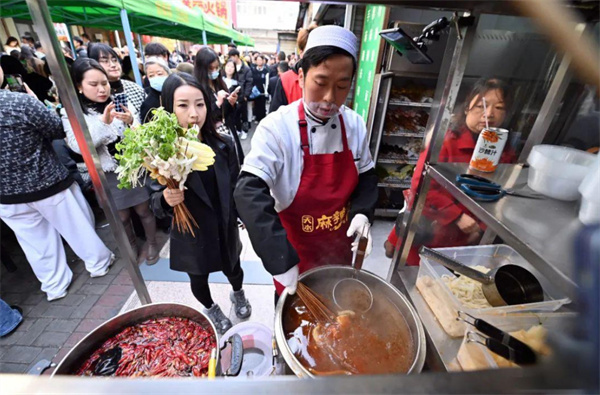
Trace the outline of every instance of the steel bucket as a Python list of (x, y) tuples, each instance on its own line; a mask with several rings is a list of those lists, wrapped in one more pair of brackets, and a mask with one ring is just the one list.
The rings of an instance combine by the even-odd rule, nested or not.
[[(215, 344), (219, 346), (219, 340), (216, 329), (210, 319), (201, 312), (189, 306), (175, 303), (154, 303), (130, 310), (111, 319), (105, 322), (91, 332), (74, 346), (58, 365), (52, 375), (73, 375), (85, 361), (89, 357), (107, 340), (120, 332), (126, 328), (140, 323), (147, 320), (168, 317), (180, 317), (189, 319), (201, 325), (215, 336)], [(219, 367), (219, 352), (217, 352), (217, 367)]]
[[(405, 296), (393, 286), (377, 276), (362, 270), (357, 273), (357, 279), (363, 282), (371, 289), (376, 289), (375, 302), (380, 298), (385, 298), (403, 317), (410, 331), (414, 347), (414, 360), (407, 374), (421, 372), (425, 361), (426, 347), (425, 333), (419, 317), (416, 311)], [(298, 377), (314, 377), (314, 375), (301, 364), (292, 352), (287, 342), (283, 325), (283, 316), (289, 304), (287, 289), (282, 294), (276, 307), (275, 316), (275, 336), (278, 350), (288, 366)], [(320, 283), (326, 282), (333, 284), (340, 280), (352, 277), (355, 272), (352, 267), (334, 265), (315, 268), (303, 273), (298, 279), (311, 288), (318, 289)]]

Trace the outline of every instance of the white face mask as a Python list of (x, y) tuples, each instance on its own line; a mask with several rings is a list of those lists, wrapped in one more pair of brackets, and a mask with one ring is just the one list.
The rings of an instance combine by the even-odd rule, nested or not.
[(149, 83), (152, 89), (154, 89), (160, 92), (162, 91), (162, 88), (164, 83), (167, 78), (167, 76), (157, 76), (155, 77), (149, 78)]
[(339, 113), (340, 109), (336, 104), (327, 102), (303, 102), (312, 115), (322, 119), (329, 119), (333, 117)]
[(209, 71), (208, 75), (211, 80), (215, 80), (217, 79), (219, 75), (219, 71), (218, 70), (214, 70), (216, 71), (210, 72)]

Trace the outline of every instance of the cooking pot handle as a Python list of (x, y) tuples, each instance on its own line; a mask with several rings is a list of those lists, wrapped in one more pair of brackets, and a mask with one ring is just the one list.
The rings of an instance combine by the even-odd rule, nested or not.
[(423, 246), (419, 250), (419, 254), (440, 264), (451, 270), (457, 272), (483, 284), (489, 284), (493, 282), (492, 277), (477, 270), (471, 268), (439, 252)]
[(225, 341), (225, 345), (220, 349), (222, 350), (226, 347), (227, 343), (231, 343), (231, 360), (229, 369), (224, 373), (224, 376), (237, 376), (240, 372), (242, 364), (244, 351), (243, 348), (243, 342), (241, 336), (238, 334), (234, 334)]

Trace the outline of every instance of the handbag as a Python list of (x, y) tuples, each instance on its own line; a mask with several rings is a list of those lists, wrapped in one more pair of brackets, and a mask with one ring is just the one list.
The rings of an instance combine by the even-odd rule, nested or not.
[(256, 86), (253, 86), (251, 93), (249, 97), (249, 99), (255, 99), (260, 96), (261, 96), (261, 93)]
[(224, 104), (222, 107), (222, 117), (220, 122), (217, 122), (216, 126), (216, 130), (219, 134), (223, 135), (227, 135), (230, 136), (231, 132), (229, 128), (225, 125)]

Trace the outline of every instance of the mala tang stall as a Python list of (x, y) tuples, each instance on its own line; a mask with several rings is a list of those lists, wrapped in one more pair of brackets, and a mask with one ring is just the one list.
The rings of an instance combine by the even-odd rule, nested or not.
[[(294, 393), (469, 393), (577, 391), (598, 392), (599, 316), (598, 312), (600, 241), (598, 197), (592, 176), (598, 165), (598, 92), (600, 88), (598, 6), (596, 1), (474, 1), (398, 0), (327, 5), (318, 16), (323, 21), (343, 8), (361, 43), (352, 107), (365, 119), (378, 180), (379, 201), (375, 216), (395, 218), (395, 245), (391, 245), (392, 264), (385, 279), (357, 267), (325, 266), (302, 273), (297, 294), (283, 293), (276, 304), (272, 339), (247, 346), (239, 335), (220, 337), (208, 317), (191, 307), (174, 303), (152, 303), (142, 276), (132, 258), (128, 269), (143, 306), (117, 316), (96, 328), (70, 351), (50, 378), (10, 375), (2, 376), (3, 387), (13, 392), (129, 392)], [(78, 125), (78, 139), (92, 145), (64, 64), (56, 55), (57, 49), (46, 0), (27, 0), (33, 20), (37, 24), (66, 109)], [(94, 150), (82, 152), (122, 252), (130, 250)], [(244, 367), (248, 350), (262, 349), (262, 343), (269, 343), (260, 356), (269, 365), (269, 373), (255, 378)], [(461, 217), (467, 212), (478, 240), (452, 244)], [(456, 135), (470, 127), (478, 127), (481, 135), (466, 142)], [(467, 157), (447, 146), (449, 140), (476, 150)], [(470, 111), (486, 112), (485, 123), (472, 126)], [(462, 210), (447, 222), (441, 220), (445, 206)], [(482, 104), (469, 94), (482, 84), (493, 88), (478, 91)], [(488, 99), (487, 91), (501, 92), (502, 100)]]

